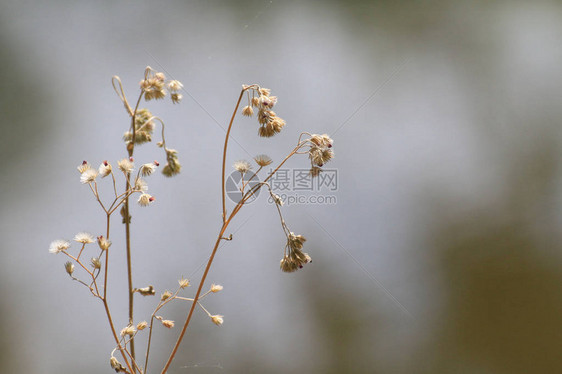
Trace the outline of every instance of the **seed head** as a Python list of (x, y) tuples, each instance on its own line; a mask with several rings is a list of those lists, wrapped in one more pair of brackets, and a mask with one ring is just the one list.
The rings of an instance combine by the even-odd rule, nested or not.
[(249, 171), (252, 167), (250, 163), (248, 161), (244, 160), (240, 160), (238, 161), (233, 164), (234, 169), (243, 174)]
[(129, 336), (133, 336), (135, 332), (136, 331), (134, 326), (130, 325), (121, 330), (120, 334), (122, 337), (127, 335)]
[(264, 154), (260, 154), (262, 155), (256, 155), (258, 156), (254, 157), (255, 162), (261, 167), (264, 167), (271, 164), (272, 163), (272, 159), (266, 155)]
[(89, 168), (87, 169), (81, 173), (80, 179), (81, 183), (85, 184), (94, 182), (98, 174), (98, 173), (95, 169)]
[(223, 288), (223, 286), (221, 285), (212, 284), (210, 291), (214, 293), (216, 293), (222, 290)]
[(223, 324), (224, 320), (223, 317), (225, 316), (221, 315), (214, 315), (210, 316), (211, 319), (214, 324), (219, 326)]
[(253, 109), (250, 105), (246, 106), (242, 109), (242, 113), (244, 116), (251, 117), (253, 114)]
[(108, 249), (111, 246), (112, 242), (102, 236), (98, 236), (97, 238), (98, 244), (101, 250), (104, 251)]
[(118, 166), (119, 168), (122, 172), (127, 174), (131, 172), (134, 168), (134, 164), (131, 158), (125, 158), (119, 161), (118, 162)]
[(172, 296), (172, 293), (170, 291), (166, 290), (161, 296), (161, 301), (164, 301), (168, 299)]
[(176, 92), (182, 89), (183, 88), (183, 84), (180, 81), (176, 80), (170, 80), (168, 83), (168, 90), (171, 92)]
[(143, 322), (139, 322), (136, 327), (138, 331), (141, 331), (145, 329), (148, 325), (149, 324), (145, 321), (141, 321)]
[(144, 194), (141, 194), (138, 200), (138, 204), (143, 207), (145, 207), (155, 200), (156, 199), (152, 196), (146, 193), (142, 193)]
[(143, 296), (150, 296), (155, 295), (155, 290), (153, 286), (151, 285), (148, 286), (143, 288), (138, 288), (134, 289), (134, 292), (138, 292), (139, 293)]
[(184, 279), (183, 276), (178, 282), (181, 289), (184, 289), (190, 286), (190, 283), (188, 279)]
[(135, 181), (135, 183), (134, 190), (139, 191), (145, 192), (148, 190), (148, 186), (146, 182), (146, 181), (141, 178), (137, 178)]
[(174, 321), (168, 320), (163, 320), (161, 321), (163, 326), (169, 329), (173, 328), (174, 326)]
[(74, 241), (85, 244), (93, 243), (94, 241), (94, 237), (89, 233), (85, 232), (81, 232), (77, 234), (76, 234), (74, 238)]
[(171, 93), (171, 99), (173, 104), (177, 104), (180, 103), (183, 97), (183, 95), (179, 93), (175, 92)]
[(100, 165), (98, 170), (99, 174), (102, 178), (107, 176), (108, 175), (112, 172), (112, 168), (108, 161), (103, 161)]
[(148, 176), (150, 175), (156, 170), (157, 166), (154, 162), (152, 163), (147, 163), (142, 165), (140, 169), (141, 175), (144, 176)]
[(64, 240), (56, 240), (50, 243), (49, 252), (52, 253), (56, 254), (65, 251), (69, 248), (70, 248), (70, 244), (68, 241)]
[(92, 257), (90, 261), (91, 266), (95, 269), (100, 269), (101, 267), (101, 262), (99, 258), (97, 257)]
[(91, 168), (91, 167), (88, 162), (84, 160), (77, 168), (80, 174), (87, 170)]

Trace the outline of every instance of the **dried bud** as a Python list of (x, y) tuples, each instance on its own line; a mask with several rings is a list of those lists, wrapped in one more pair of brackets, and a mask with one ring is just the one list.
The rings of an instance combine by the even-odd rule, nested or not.
[(91, 168), (91, 167), (88, 162), (84, 160), (77, 168), (77, 171), (78, 169), (79, 173), (82, 173), (87, 170)]
[(100, 269), (101, 267), (101, 262), (99, 258), (97, 257), (92, 257), (90, 261), (91, 265), (94, 269)]
[(174, 321), (168, 320), (163, 320), (161, 321), (163, 326), (169, 329), (173, 328), (174, 326)]
[(137, 328), (138, 331), (141, 331), (145, 329), (148, 325), (149, 324), (145, 321), (141, 321), (143, 322), (138, 323), (136, 328)]
[(107, 176), (108, 175), (112, 172), (112, 168), (108, 161), (105, 161), (101, 163), (98, 170), (99, 174), (102, 178)]
[(123, 366), (116, 358), (112, 356), (110, 359), (110, 364), (113, 369), (117, 372), (126, 372), (126, 370)]
[(161, 301), (164, 301), (168, 299), (172, 296), (172, 293), (170, 291), (166, 290), (161, 296)]
[(183, 276), (178, 282), (181, 289), (185, 289), (185, 288), (190, 286), (190, 283), (188, 279), (184, 279)]
[(222, 290), (223, 288), (223, 286), (222, 285), (218, 285), (212, 284), (210, 291), (214, 293), (216, 293)]
[(134, 329), (136, 328), (130, 325), (121, 330), (120, 334), (122, 337), (127, 335), (129, 336), (133, 336), (136, 330)]
[(139, 293), (143, 296), (150, 296), (155, 295), (155, 290), (153, 286), (151, 285), (148, 286), (144, 288), (138, 288), (134, 289), (134, 292), (138, 292)]
[(244, 116), (251, 117), (253, 114), (253, 109), (250, 105), (246, 106), (242, 109), (242, 113)]
[(97, 238), (98, 244), (101, 250), (104, 251), (108, 249), (111, 246), (112, 242), (102, 236), (98, 236)]
[(74, 271), (74, 265), (69, 261), (64, 264), (66, 272), (70, 275), (72, 275)]
[(180, 103), (183, 97), (183, 95), (179, 93), (173, 92), (175, 93), (171, 93), (171, 99), (173, 104), (177, 104)]
[(220, 315), (214, 315), (210, 316), (211, 319), (214, 324), (219, 326), (223, 324), (224, 320), (223, 319), (224, 316)]

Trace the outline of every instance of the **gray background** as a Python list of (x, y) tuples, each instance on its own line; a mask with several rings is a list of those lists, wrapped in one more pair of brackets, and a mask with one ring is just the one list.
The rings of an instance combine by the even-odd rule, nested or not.
[[(284, 241), (275, 210), (262, 197), (243, 210), (233, 224), (234, 240), (222, 247), (207, 281), (223, 284), (226, 289), (204, 302), (211, 312), (225, 315), (225, 325), (217, 328), (199, 311), (169, 373), (520, 373), (557, 371), (561, 364), (562, 306), (560, 238), (561, 208), (560, 120), (562, 113), (562, 5), (546, 1), (354, 1), (300, 2), (294, 1), (74, 2), (3, 1), (0, 6), (1, 146), (1, 235), (2, 239), (0, 327), (2, 373), (41, 373), (110, 372), (108, 360), (113, 345), (101, 305), (64, 273), (62, 257), (48, 254), (49, 243), (56, 238), (72, 238), (78, 231), (102, 232), (104, 218), (86, 186), (80, 185), (75, 167), (85, 159), (97, 166), (104, 158), (114, 162), (126, 154), (120, 138), (128, 125), (127, 115), (110, 85), (111, 75), (120, 75), (131, 101), (147, 64), (185, 83), (184, 103), (151, 102), (146, 105), (166, 122), (169, 146), (178, 149), (184, 172), (176, 178), (149, 177), (149, 189), (158, 199), (151, 208), (133, 210), (135, 286), (154, 285), (160, 294), (183, 275), (196, 282), (220, 225), (220, 164), (224, 131), (242, 84), (260, 83), (280, 98), (275, 111), (288, 122), (282, 133), (271, 139), (258, 139), (255, 119), (236, 120), (227, 164), (263, 152), (280, 161), (302, 131), (332, 134), (336, 158), (329, 166), (340, 172), (336, 205), (292, 205), (283, 210), (290, 229), (307, 237), (306, 249), (315, 261), (293, 275), (278, 271)], [(126, 325), (126, 291), (122, 227), (116, 218), (113, 229), (111, 303), (118, 328)], [(178, 330), (156, 329), (151, 368), (160, 367)], [(142, 146), (135, 156), (140, 163), (164, 158), (153, 146)], [(147, 319), (156, 299), (138, 298), (137, 320)], [(163, 313), (166, 318), (182, 322), (187, 305), (175, 304)], [(305, 156), (290, 161), (290, 167), (306, 167)]]

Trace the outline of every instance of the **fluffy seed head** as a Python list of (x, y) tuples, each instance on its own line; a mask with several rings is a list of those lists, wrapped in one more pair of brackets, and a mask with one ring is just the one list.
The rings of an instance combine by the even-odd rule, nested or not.
[(247, 172), (251, 169), (252, 166), (251, 165), (248, 161), (244, 160), (240, 160), (236, 162), (233, 164), (234, 169), (243, 174)]
[(65, 251), (69, 248), (70, 248), (70, 244), (68, 241), (64, 240), (56, 240), (50, 243), (49, 252), (52, 253), (56, 254)]
[(141, 166), (140, 171), (142, 176), (148, 176), (150, 175), (156, 170), (157, 166), (155, 163), (146, 163)]
[(112, 168), (108, 161), (103, 161), (100, 165), (98, 169), (99, 174), (102, 178), (105, 177), (111, 173), (112, 169)]
[(98, 173), (95, 169), (89, 168), (88, 169), (82, 172), (80, 178), (81, 183), (85, 184), (94, 182), (98, 174)]
[(258, 156), (254, 157), (255, 162), (261, 167), (264, 167), (272, 163), (272, 159), (266, 155), (264, 154), (260, 154), (262, 155), (256, 155)]
[(125, 158), (119, 161), (118, 162), (118, 166), (121, 171), (126, 174), (132, 172), (133, 168), (134, 170), (134, 165), (133, 161), (129, 158)]
[(183, 84), (180, 81), (176, 80), (170, 80), (168, 83), (168, 90), (171, 92), (176, 92), (182, 89), (183, 88)]
[(85, 232), (81, 232), (77, 234), (76, 234), (74, 238), (74, 241), (85, 244), (93, 243), (94, 241), (94, 237), (89, 233)]
[(138, 204), (143, 207), (144, 207), (148, 206), (151, 202), (155, 200), (156, 199), (152, 196), (146, 193), (142, 193), (144, 194), (141, 194), (138, 200)]
[(82, 173), (87, 170), (91, 168), (91, 167), (88, 162), (84, 160), (77, 168), (80, 173)]

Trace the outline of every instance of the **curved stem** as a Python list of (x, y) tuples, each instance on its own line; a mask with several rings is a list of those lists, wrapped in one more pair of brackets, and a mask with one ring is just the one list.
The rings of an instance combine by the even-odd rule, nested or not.
[(225, 139), (223, 152), (222, 169), (222, 183), (221, 181), (222, 189), (222, 213), (223, 225), (226, 221), (226, 201), (225, 194), (226, 196), (225, 189), (225, 169), (227, 149), (229, 137), (233, 122), (237, 112), (244, 93), (248, 88), (243, 88), (240, 94), (233, 113), (228, 127)]

